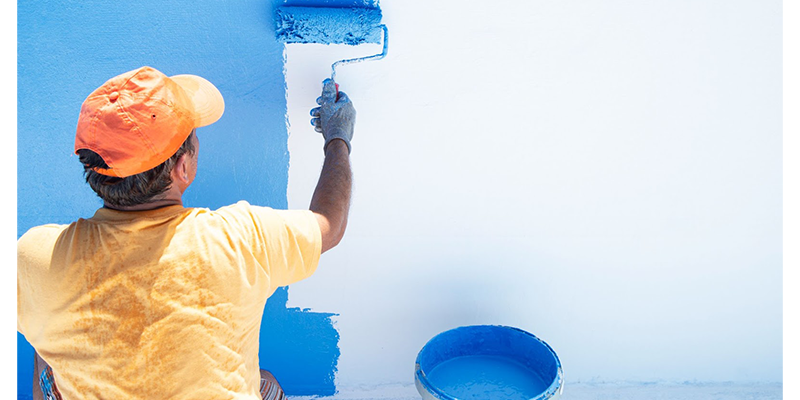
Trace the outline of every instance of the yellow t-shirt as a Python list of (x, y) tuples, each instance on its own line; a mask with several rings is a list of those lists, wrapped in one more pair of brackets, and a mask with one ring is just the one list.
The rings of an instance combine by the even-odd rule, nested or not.
[(244, 201), (214, 211), (176, 206), (137, 212), (123, 212), (100, 208), (91, 219), (81, 219), (69, 225), (46, 225), (33, 228), (18, 240), (18, 329), (52, 368), (56, 384), (64, 399), (260, 399), (258, 353), (260, 324), (266, 300), (277, 288), (303, 279), (315, 272), (321, 252), (321, 232), (311, 211), (283, 210), (252, 206)]

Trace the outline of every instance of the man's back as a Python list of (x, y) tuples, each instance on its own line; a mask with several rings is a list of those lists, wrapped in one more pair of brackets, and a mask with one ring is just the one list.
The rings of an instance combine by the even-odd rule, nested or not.
[(18, 243), (18, 328), (53, 369), (61, 393), (68, 398), (259, 398), (258, 336), (264, 304), (275, 289), (312, 275), (317, 265), (321, 246), (320, 228), (312, 211), (281, 211), (239, 203), (213, 211), (172, 206), (145, 211), (116, 211), (103, 207), (91, 218), (66, 225), (48, 225), (31, 229)]
[(346, 227), (352, 184), (349, 156), (356, 112), (347, 95), (331, 79), (326, 79), (311, 122), (325, 139), (323, 167), (308, 210), (278, 211), (241, 202), (218, 210), (183, 209), (183, 194), (197, 176), (200, 144), (196, 130), (215, 122), (222, 116), (225, 101), (216, 86), (200, 76), (183, 74), (170, 77), (147, 66), (115, 76), (93, 91), (81, 105), (74, 150), (83, 168), (86, 181), (105, 204), (93, 218), (65, 226), (50, 225), (31, 229), (18, 241), (18, 329), (38, 353), (34, 393), (57, 398), (210, 399), (250, 398), (279, 399), (284, 395), (275, 377), (258, 367), (258, 335), (265, 301), (275, 289), (312, 275), (321, 255), (341, 242)]

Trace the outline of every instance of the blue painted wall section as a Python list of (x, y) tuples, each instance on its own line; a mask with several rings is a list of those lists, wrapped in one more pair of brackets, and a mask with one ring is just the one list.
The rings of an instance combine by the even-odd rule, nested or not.
[(260, 367), (270, 370), (283, 387), (288, 395), (335, 395), (334, 377), (340, 352), (338, 347), (339, 335), (331, 323), (331, 318), (334, 314), (311, 312), (307, 309), (287, 308), (288, 289), (284, 287), (277, 290), (266, 304), (265, 317), (262, 321), (261, 330), (262, 337), (268, 337), (272, 340), (260, 342)]
[[(43, 0), (19, 0), (18, 9), (18, 236), (34, 226), (46, 223), (68, 223), (80, 217), (90, 217), (102, 203), (83, 181), (82, 169), (72, 151), (79, 108), (86, 96), (109, 78), (144, 65), (155, 67), (168, 75), (193, 72), (208, 79), (219, 88), (226, 100), (226, 112), (216, 124), (197, 130), (200, 144), (198, 177), (183, 199), (187, 206), (217, 208), (243, 199), (258, 205), (285, 208), (289, 158), (287, 143), (285, 88), (283, 73), (283, 45), (275, 39), (274, 13), (278, 0), (243, 0), (231, 3), (207, 0), (189, 3), (176, 0), (145, 0), (130, 2)], [(263, 367), (273, 369), (288, 393), (330, 394), (335, 391), (332, 378), (338, 358), (338, 336), (329, 315), (285, 308), (288, 291), (284, 287), (266, 305), (261, 342)], [(18, 398), (31, 398), (33, 348), (18, 334)]]

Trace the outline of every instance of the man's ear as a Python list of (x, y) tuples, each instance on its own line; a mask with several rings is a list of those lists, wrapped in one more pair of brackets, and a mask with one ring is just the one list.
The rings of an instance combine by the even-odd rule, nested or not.
[(184, 187), (190, 183), (189, 178), (189, 167), (187, 163), (190, 156), (188, 152), (180, 156), (176, 161), (171, 173), (173, 182), (175, 182)]

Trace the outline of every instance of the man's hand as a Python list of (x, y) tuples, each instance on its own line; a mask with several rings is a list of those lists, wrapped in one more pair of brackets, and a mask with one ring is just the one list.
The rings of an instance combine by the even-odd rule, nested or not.
[(325, 139), (324, 151), (326, 151), (330, 142), (336, 139), (340, 139), (345, 142), (349, 153), (351, 149), (350, 141), (353, 135), (356, 113), (352, 103), (348, 97), (344, 92), (338, 92), (338, 97), (336, 83), (331, 79), (326, 79), (323, 83), (323, 88), (322, 95), (317, 99), (317, 103), (321, 106), (311, 110), (311, 122), (315, 127), (316, 131), (322, 133)]

